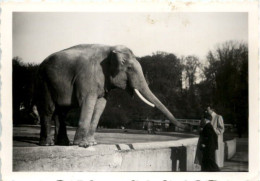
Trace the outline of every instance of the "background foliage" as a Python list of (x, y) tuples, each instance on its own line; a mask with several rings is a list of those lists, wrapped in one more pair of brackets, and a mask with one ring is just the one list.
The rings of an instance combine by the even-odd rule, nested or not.
[[(172, 113), (178, 118), (184, 118), (200, 119), (203, 111), (207, 105), (211, 105), (215, 108), (217, 113), (223, 115), (225, 123), (229, 123), (237, 126), (239, 132), (246, 132), (248, 127), (248, 46), (244, 43), (230, 41), (217, 46), (215, 49), (208, 52), (206, 63), (202, 64), (198, 57), (192, 55), (185, 57), (178, 57), (172, 53), (162, 52), (157, 52), (151, 55), (137, 58), (142, 66), (144, 74), (151, 90)], [(126, 126), (131, 122), (135, 120), (146, 119), (165, 119), (161, 112), (146, 105), (135, 96), (131, 97), (125, 92), (121, 90), (113, 90), (110, 95), (108, 103), (100, 121), (99, 125), (111, 128), (122, 126)], [(25, 123), (26, 119), (21, 119), (21, 104), (29, 113), (31, 108), (31, 102), (33, 94), (33, 86), (37, 71), (38, 65), (28, 64), (23, 63), (19, 57), (13, 57), (13, 115), (15, 124), (21, 123)], [(77, 118), (78, 110), (71, 110), (67, 117), (67, 122), (73, 126), (77, 125)]]

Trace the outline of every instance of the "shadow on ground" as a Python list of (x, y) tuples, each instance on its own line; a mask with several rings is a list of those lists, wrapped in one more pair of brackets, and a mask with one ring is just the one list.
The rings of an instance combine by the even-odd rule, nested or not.
[(38, 142), (39, 144), (39, 138), (38, 137), (24, 136), (14, 136), (13, 139), (14, 142), (21, 142), (30, 144), (39, 145)]

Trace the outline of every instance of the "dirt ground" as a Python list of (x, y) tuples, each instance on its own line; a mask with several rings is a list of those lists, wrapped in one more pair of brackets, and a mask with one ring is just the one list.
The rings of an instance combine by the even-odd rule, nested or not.
[[(144, 130), (118, 129), (98, 129), (95, 135), (96, 139), (99, 144), (118, 144), (125, 143), (125, 144), (145, 142), (168, 141), (178, 140), (179, 139), (196, 137), (198, 135), (192, 134), (183, 133), (163, 132), (156, 132), (156, 134), (148, 134), (148, 132)], [(13, 147), (32, 147), (38, 146), (40, 131), (40, 126), (22, 125), (23, 126), (13, 127)], [(67, 130), (70, 141), (73, 141), (76, 129), (72, 127), (68, 127)], [(52, 129), (54, 135), (54, 126)]]

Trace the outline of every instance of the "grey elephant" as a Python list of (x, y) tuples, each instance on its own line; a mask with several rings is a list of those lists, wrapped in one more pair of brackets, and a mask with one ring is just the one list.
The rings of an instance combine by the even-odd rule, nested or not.
[(74, 139), (73, 144), (78, 145), (81, 147), (86, 147), (97, 144), (94, 137), (95, 132), (101, 115), (105, 107), (107, 100), (107, 95), (111, 89), (118, 88), (125, 90), (133, 95), (135, 92), (145, 103), (157, 108), (170, 120), (178, 127), (185, 129), (189, 129), (187, 125), (180, 124), (169, 111), (156, 97), (150, 90), (143, 74), (141, 66), (130, 49), (124, 46), (111, 46), (91, 44), (79, 45), (55, 53), (46, 58), (41, 64), (38, 71), (39, 75), (37, 102), (41, 119), (40, 145), (55, 145), (51, 133), (51, 119), (54, 117), (59, 124), (55, 141), (56, 145), (68, 145), (69, 141), (67, 134), (65, 122), (63, 121), (67, 111), (72, 107), (80, 107), (80, 116), (77, 130)]

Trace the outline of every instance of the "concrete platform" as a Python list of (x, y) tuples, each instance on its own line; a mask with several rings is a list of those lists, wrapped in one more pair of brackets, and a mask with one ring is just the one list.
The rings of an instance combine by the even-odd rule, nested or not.
[[(173, 132), (158, 132), (155, 134), (148, 134), (147, 131), (141, 130), (133, 130), (111, 129), (98, 129), (95, 135), (95, 137), (98, 143), (107, 145), (116, 144), (120, 144), (124, 143), (127, 144), (136, 143), (166, 141), (172, 141), (181, 139), (186, 138), (193, 138), (198, 136), (194, 134), (181, 133)], [(13, 143), (14, 147), (33, 147), (38, 146), (40, 130), (40, 126), (21, 125), (23, 126), (15, 127), (13, 129)], [(69, 140), (73, 141), (76, 129), (72, 127), (67, 127)], [(54, 126), (52, 129), (54, 135)]]
[(225, 141), (225, 159), (228, 160), (230, 159), (235, 155), (236, 151), (236, 138), (235, 138), (231, 140)]
[[(37, 145), (39, 140), (39, 126), (23, 126), (21, 127), (14, 127), (13, 132), (13, 171), (199, 171), (200, 169), (199, 165), (194, 164), (196, 149), (198, 139), (196, 135), (192, 134), (170, 133), (162, 133), (153, 135), (149, 135), (146, 131), (138, 130), (99, 130), (96, 134), (96, 138), (99, 144), (95, 146), (87, 148), (81, 148), (77, 146), (58, 146), (42, 147)], [(75, 128), (69, 128), (68, 133), (69, 139), (72, 140), (75, 132)]]
[(248, 138), (236, 138), (234, 143), (234, 140), (228, 144), (236, 144), (236, 148), (232, 147), (230, 147), (231, 151), (232, 149), (236, 149), (236, 151), (233, 156), (225, 161), (224, 166), (221, 170), (223, 172), (248, 172), (249, 170), (249, 164), (248, 145)]

